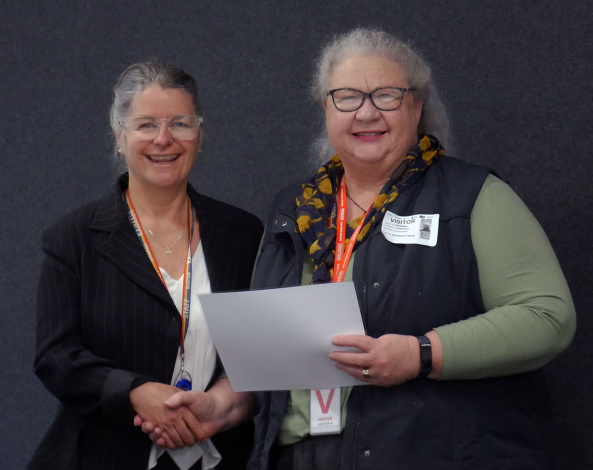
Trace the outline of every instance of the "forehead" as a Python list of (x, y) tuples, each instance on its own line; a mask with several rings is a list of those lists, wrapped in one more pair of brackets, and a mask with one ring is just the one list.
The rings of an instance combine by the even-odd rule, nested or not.
[(130, 114), (139, 115), (147, 115), (159, 117), (168, 117), (180, 114), (195, 114), (196, 112), (193, 102), (189, 94), (180, 89), (174, 88), (163, 88), (158, 85), (151, 85), (136, 96), (133, 100), (130, 107)]
[(395, 60), (384, 56), (374, 55), (353, 55), (334, 67), (329, 77), (329, 89), (342, 88), (355, 88), (364, 91), (370, 91), (377, 88), (389, 86), (402, 87), (407, 87), (408, 83), (401, 65)]

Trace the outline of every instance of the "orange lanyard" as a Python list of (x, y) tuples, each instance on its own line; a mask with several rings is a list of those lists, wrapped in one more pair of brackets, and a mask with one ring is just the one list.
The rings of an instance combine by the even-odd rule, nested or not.
[[(181, 352), (182, 369), (183, 371), (184, 348), (184, 342), (187, 334), (190, 318), (191, 296), (192, 258), (191, 248), (194, 226), (193, 209), (188, 195), (187, 199), (188, 235), (189, 241), (188, 252), (184, 274), (183, 290), (181, 318), (180, 348)], [(129, 195), (129, 189), (124, 194), (124, 201), (127, 205), (129, 218), (144, 249), (163, 285), (168, 290), (165, 279), (163, 277), (157, 262), (153, 254)]]
[(337, 195), (336, 246), (335, 253), (334, 270), (332, 282), (343, 282), (346, 273), (357, 237), (369, 212), (370, 208), (366, 211), (361, 221), (350, 238), (348, 244), (345, 243), (346, 235), (346, 219), (347, 199), (346, 180), (343, 176)]

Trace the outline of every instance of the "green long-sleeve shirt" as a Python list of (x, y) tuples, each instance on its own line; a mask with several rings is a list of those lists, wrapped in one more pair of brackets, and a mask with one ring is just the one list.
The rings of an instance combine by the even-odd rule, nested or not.
[[(435, 328), (441, 341), (444, 365), (441, 380), (486, 378), (526, 372), (542, 367), (570, 344), (576, 328), (576, 315), (568, 286), (549, 241), (536, 219), (509, 186), (494, 176), (488, 175), (474, 206), (471, 217), (471, 235), (478, 266), (481, 292), (486, 312), (459, 322)], [(279, 438), (280, 445), (296, 443), (309, 433), (309, 390), (291, 391)], [(351, 388), (342, 388), (342, 427), (346, 418), (346, 404)], [(308, 284), (312, 275), (312, 265), (306, 261), (302, 282)], [(351, 280), (351, 262), (345, 280)]]

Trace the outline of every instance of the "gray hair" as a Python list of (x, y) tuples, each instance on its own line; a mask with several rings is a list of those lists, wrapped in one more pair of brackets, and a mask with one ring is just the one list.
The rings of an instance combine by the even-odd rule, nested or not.
[[(125, 119), (128, 115), (133, 100), (147, 88), (153, 85), (157, 85), (164, 89), (179, 89), (187, 93), (190, 97), (196, 110), (196, 115), (201, 115), (201, 108), (197, 84), (193, 77), (181, 69), (156, 60), (131, 64), (120, 76), (114, 88), (114, 96), (109, 115), (111, 128), (116, 136), (122, 133)], [(116, 148), (114, 154), (118, 153)]]
[[(397, 62), (402, 67), (408, 81), (409, 87), (417, 89), (413, 92), (415, 98), (423, 101), (423, 107), (417, 131), (417, 135), (432, 134), (440, 140), (445, 148), (450, 143), (449, 130), (449, 122), (444, 104), (440, 100), (436, 86), (432, 79), (431, 69), (424, 59), (407, 44), (382, 30), (358, 28), (347, 33), (336, 36), (323, 49), (316, 63), (316, 70), (313, 77), (312, 96), (318, 102), (325, 100), (329, 89), (329, 81), (331, 74), (336, 67), (354, 55), (382, 55)], [(333, 151), (329, 142), (325, 129), (322, 134), (313, 145), (313, 152), (327, 159)]]

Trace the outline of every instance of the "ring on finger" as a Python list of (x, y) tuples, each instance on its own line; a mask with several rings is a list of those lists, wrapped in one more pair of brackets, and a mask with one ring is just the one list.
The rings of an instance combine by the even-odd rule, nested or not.
[(362, 374), (363, 378), (367, 379), (370, 378), (370, 372), (369, 368), (363, 368), (362, 370)]

